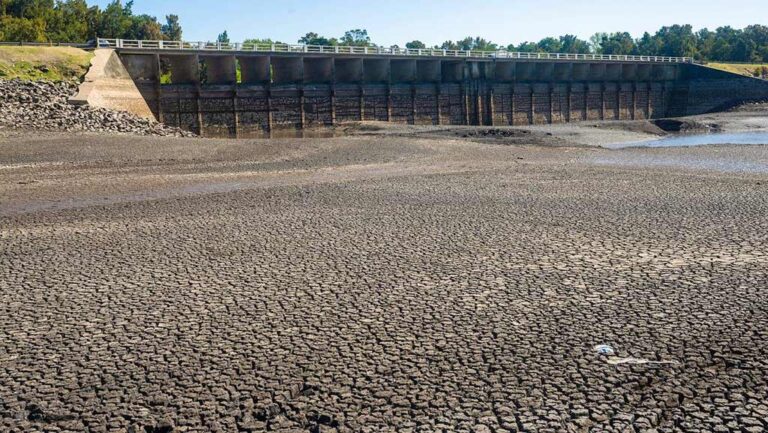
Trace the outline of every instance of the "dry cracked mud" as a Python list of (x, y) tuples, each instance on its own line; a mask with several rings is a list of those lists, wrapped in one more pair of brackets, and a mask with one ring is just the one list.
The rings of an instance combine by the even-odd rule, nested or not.
[[(736, 157), (766, 162), (768, 146), (627, 150), (501, 146), (455, 139), (387, 137), (359, 137), (316, 140), (234, 141), (11, 133), (0, 140), (0, 432), (263, 432), (764, 432), (768, 427), (768, 173), (651, 163), (672, 152), (677, 160)], [(619, 364), (594, 350), (598, 344), (611, 344), (617, 356), (665, 363)]]

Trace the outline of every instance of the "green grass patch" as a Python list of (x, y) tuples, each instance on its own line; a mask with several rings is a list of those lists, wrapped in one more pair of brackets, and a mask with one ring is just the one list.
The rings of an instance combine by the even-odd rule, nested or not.
[(768, 69), (768, 63), (740, 64), (742, 63), (708, 63), (707, 66), (724, 71), (751, 77), (761, 77), (765, 72), (764, 68)]
[(63, 81), (81, 80), (88, 70), (93, 53), (70, 47), (0, 47), (0, 79), (19, 79), (36, 81), (40, 80)]

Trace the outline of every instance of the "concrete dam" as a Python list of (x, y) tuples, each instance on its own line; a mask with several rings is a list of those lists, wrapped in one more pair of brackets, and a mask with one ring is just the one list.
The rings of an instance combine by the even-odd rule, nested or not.
[(355, 121), (381, 121), (420, 125), (525, 125), (598, 120), (633, 120), (686, 116), (721, 110), (743, 102), (768, 99), (768, 82), (699, 66), (687, 58), (524, 53), (415, 50), (350, 47), (268, 46), (264, 47), (153, 41), (100, 40), (94, 64), (80, 101), (135, 112), (209, 137), (264, 137), (280, 132), (335, 125)]

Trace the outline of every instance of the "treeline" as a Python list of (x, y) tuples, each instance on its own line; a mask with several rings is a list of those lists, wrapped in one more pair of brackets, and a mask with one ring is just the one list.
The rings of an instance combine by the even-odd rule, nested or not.
[(119, 0), (115, 0), (102, 9), (97, 6), (89, 6), (85, 0), (0, 0), (0, 41), (51, 42), (63, 42), (82, 43), (93, 40), (98, 37), (107, 38), (166, 40), (182, 40), (182, 29), (177, 15), (168, 15), (163, 23), (159, 22), (156, 17), (144, 14), (133, 14), (133, 1), (129, 1), (124, 4)]
[[(597, 33), (586, 41), (572, 35), (545, 38), (537, 42), (504, 45), (479, 37), (470, 37), (429, 47), (421, 41), (411, 41), (404, 45), (408, 48), (463, 50), (579, 53), (692, 57), (699, 60), (729, 62), (768, 62), (768, 26), (754, 25), (741, 29), (721, 27), (714, 30), (704, 29), (696, 31), (689, 25), (664, 26), (653, 34), (646, 33), (637, 39), (627, 32)], [(0, 41), (57, 42), (85, 42), (98, 37), (153, 40), (182, 40), (182, 29), (177, 15), (168, 15), (162, 23), (155, 16), (133, 13), (133, 1), (114, 0), (102, 9), (97, 6), (89, 6), (86, 0), (0, 0)], [(316, 33), (308, 33), (296, 42), (303, 44), (316, 45), (376, 46), (365, 29), (352, 29), (337, 38), (322, 36)], [(272, 39), (249, 39), (244, 43), (273, 43)], [(225, 31), (216, 39), (229, 41)]]
[[(597, 33), (588, 40), (584, 40), (572, 35), (545, 38), (537, 42), (527, 42), (505, 45), (496, 43), (481, 37), (468, 37), (461, 40), (444, 42), (440, 45), (430, 46), (417, 40), (406, 43), (404, 47), (414, 49), (429, 49), (494, 51), (501, 50), (520, 52), (632, 55), (691, 57), (700, 60), (730, 62), (768, 62), (768, 27), (761, 25), (752, 25), (740, 30), (729, 27), (720, 27), (713, 31), (705, 28), (695, 32), (691, 25), (675, 25), (663, 27), (654, 34), (646, 32), (642, 37), (635, 39), (628, 32)], [(366, 30), (351, 30), (340, 38), (329, 38), (313, 33), (308, 33), (297, 42), (313, 45), (334, 45), (377, 46), (371, 40)], [(264, 42), (272, 40), (254, 40), (250, 42)]]

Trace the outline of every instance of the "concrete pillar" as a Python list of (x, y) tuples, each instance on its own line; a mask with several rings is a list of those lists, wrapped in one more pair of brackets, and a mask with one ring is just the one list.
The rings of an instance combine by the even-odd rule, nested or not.
[(548, 123), (553, 123), (554, 111), (554, 101), (553, 101), (555, 93), (554, 92), (554, 84), (550, 82), (549, 87), (549, 114)]
[(334, 75), (334, 58), (316, 58), (308, 57), (303, 59), (303, 83), (330, 83), (336, 81)]
[(589, 118), (589, 100), (590, 88), (588, 83), (584, 83), (584, 89), (583, 100), (584, 98), (583, 104), (584, 102), (583, 111), (583, 121), (587, 121)]
[(463, 83), (461, 86), (462, 111), (464, 118), (464, 125), (470, 125), (469, 115), (470, 117), (469, 108), (469, 95), (467, 83)]
[(359, 118), (361, 122), (365, 122), (365, 91), (364, 86), (360, 83), (359, 90)]
[(237, 58), (240, 66), (242, 84), (261, 84), (271, 82), (270, 59), (268, 56), (260, 56), (256, 57), (252, 56), (240, 56)]
[(442, 125), (443, 122), (442, 117), (442, 106), (441, 102), (442, 88), (442, 83), (436, 83), (435, 88), (435, 93), (437, 117), (437, 125)]
[(652, 94), (652, 84), (649, 80), (649, 82), (647, 82), (647, 91), (646, 112), (646, 119), (650, 119), (651, 117), (652, 102), (651, 98)]
[(488, 92), (488, 101), (489, 99), (488, 107), (489, 125), (494, 127), (495, 123), (495, 99), (494, 95), (495, 93), (494, 84), (490, 84)]
[(162, 100), (161, 83), (161, 78), (162, 72), (161, 67), (160, 56), (155, 54), (155, 59), (154, 61), (156, 66), (155, 71), (154, 83), (155, 85), (155, 94), (156, 108), (157, 118), (159, 122), (164, 123), (165, 121), (163, 110)]
[(272, 95), (272, 91), (271, 84), (268, 84), (267, 89), (267, 127), (270, 137), (273, 130), (273, 116)]
[(336, 88), (335, 83), (331, 84), (330, 93), (331, 124), (336, 126)]
[(299, 102), (300, 122), (300, 126), (303, 130), (306, 125), (306, 113), (305, 109), (306, 101), (304, 85), (301, 83), (299, 90)]
[(572, 100), (572, 84), (568, 82), (566, 89), (566, 115), (565, 120), (566, 124), (571, 122)]
[(606, 103), (605, 98), (607, 84), (604, 81), (601, 85), (601, 99), (600, 120), (605, 120), (606, 107)]
[(233, 101), (232, 99), (234, 126), (234, 132), (235, 138), (239, 138), (240, 133), (239, 132), (239, 99), (237, 89), (233, 90)]
[(231, 85), (236, 84), (236, 65), (234, 56), (200, 56), (207, 68), (207, 84), (216, 85)]
[(387, 84), (387, 119), (388, 123), (392, 119), (393, 105), (392, 95), (391, 84), (389, 81)]
[(632, 82), (632, 91), (631, 112), (631, 118), (632, 120), (636, 120), (637, 103), (637, 88), (638, 86), (636, 82)]
[(513, 81), (511, 88), (510, 110), (510, 122), (509, 120), (510, 125), (514, 125), (515, 113), (515, 92), (516, 82)]
[(536, 115), (535, 106), (535, 90), (533, 85), (530, 85), (530, 103), (529, 118), (529, 122), (531, 125), (535, 124), (535, 113)]

